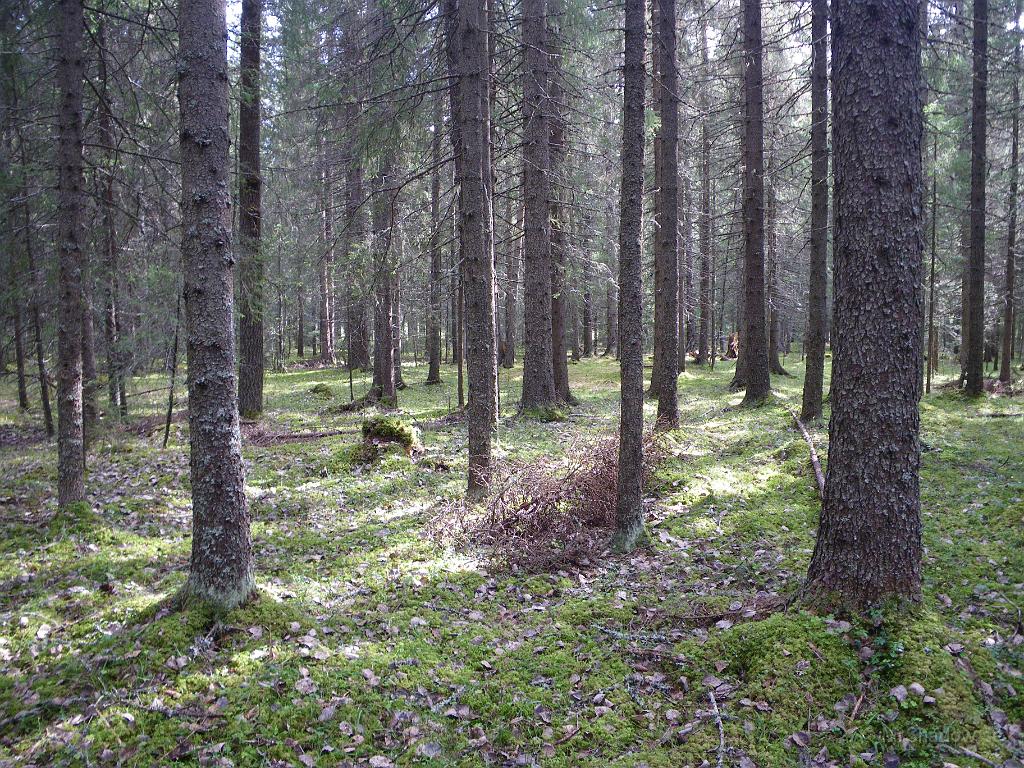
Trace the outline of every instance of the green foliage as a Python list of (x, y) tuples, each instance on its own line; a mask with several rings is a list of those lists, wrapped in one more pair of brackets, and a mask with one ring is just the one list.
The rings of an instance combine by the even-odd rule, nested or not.
[(332, 399), (334, 396), (334, 391), (331, 386), (320, 381), (309, 389), (309, 393), (319, 398), (326, 399)]

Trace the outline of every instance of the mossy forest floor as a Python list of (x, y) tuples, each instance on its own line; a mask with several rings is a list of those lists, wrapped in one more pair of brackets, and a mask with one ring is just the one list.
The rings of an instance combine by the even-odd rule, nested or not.
[[(786, 407), (798, 407), (802, 366), (790, 356), (791, 378), (775, 378), (772, 403), (754, 410), (736, 409), (741, 396), (729, 392), (730, 364), (680, 376), (681, 428), (667, 436), (666, 456), (649, 487), (649, 548), (629, 557), (604, 557), (584, 568), (536, 575), (508, 573), (477, 549), (445, 549), (424, 532), (447, 500), (461, 496), (465, 478), (465, 428), (453, 411), (455, 371), (446, 367), (443, 386), (424, 387), (425, 369), (406, 365), (400, 412), (421, 427), (422, 453), (387, 452), (370, 466), (357, 462), (362, 415), (335, 412), (349, 396), (346, 371), (312, 370), (268, 375), (266, 416), (244, 448), (258, 562), (259, 598), (212, 625), (209, 616), (160, 609), (187, 575), (190, 521), (186, 423), (175, 422), (167, 450), (139, 422), (158, 419), (166, 392), (132, 397), (132, 428), (105, 427), (89, 456), (89, 513), (74, 519), (55, 518), (55, 446), (38, 438), (38, 413), (18, 414), (8, 380), (0, 408), (0, 765), (75, 766), (651, 766), (1011, 766), (1022, 757), (1024, 638), (1024, 400), (991, 396), (972, 402), (939, 390), (923, 400), (924, 605), (908, 616), (852, 622), (803, 612), (793, 598), (809, 561), (819, 506), (808, 451)], [(617, 424), (617, 363), (599, 358), (570, 367), (578, 405), (559, 423), (514, 417), (521, 374), (503, 370), (499, 457), (556, 461), (582, 439), (611, 433)], [(274, 435), (312, 431), (337, 433), (314, 440), (279, 440)], [(812, 432), (824, 462), (828, 435), (820, 424)], [(154, 377), (133, 382), (139, 393), (163, 383)], [(362, 373), (353, 382), (357, 397), (369, 384)]]

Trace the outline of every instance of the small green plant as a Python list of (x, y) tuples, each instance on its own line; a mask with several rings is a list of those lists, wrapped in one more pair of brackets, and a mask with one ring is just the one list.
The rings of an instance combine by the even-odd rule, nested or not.
[(334, 396), (334, 390), (328, 385), (322, 382), (316, 384), (309, 389), (309, 393), (319, 398), (326, 399), (332, 399)]

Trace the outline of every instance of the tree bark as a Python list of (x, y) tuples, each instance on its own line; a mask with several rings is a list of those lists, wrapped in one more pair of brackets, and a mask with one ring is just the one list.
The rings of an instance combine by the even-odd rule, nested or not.
[(743, 0), (744, 68), (744, 191), (743, 206), (744, 228), (744, 320), (740, 344), (740, 357), (736, 369), (738, 384), (746, 388), (743, 404), (750, 405), (763, 401), (770, 393), (769, 365), (765, 310), (764, 195), (763, 77), (763, 51), (760, 0)]
[[(517, 303), (521, 274), (523, 239), (521, 235), (517, 235), (513, 244), (509, 251), (509, 258), (507, 270), (507, 286), (505, 296), (504, 342), (502, 346), (502, 367), (509, 369), (515, 366), (516, 329), (518, 312)], [(517, 230), (521, 230), (523, 225), (523, 209), (520, 205)]]
[(622, 551), (632, 551), (644, 536), (643, 513), (643, 414), (642, 269), (641, 246), (644, 152), (644, 110), (645, 0), (625, 0), (623, 127), (619, 249), (619, 310), (621, 395), (618, 460), (615, 548)]
[(246, 601), (255, 587), (249, 510), (245, 494), (236, 388), (236, 368), (233, 326), (233, 267), (229, 181), (227, 35), (224, 0), (181, 0), (178, 11), (180, 57), (178, 94), (181, 120), (182, 216), (182, 248), (186, 315), (193, 533), (190, 573), (181, 597), (208, 603), (222, 611)]
[(83, 236), (81, 221), (83, 194), (83, 131), (82, 100), (85, 65), (83, 53), (84, 17), (82, 0), (60, 0), (56, 84), (60, 99), (58, 118), (58, 198), (57, 202), (60, 302), (58, 329), (58, 505), (62, 511), (85, 499), (84, 474), (83, 372), (82, 349), (84, 257), (82, 248)]
[[(1014, 308), (1017, 213), (1019, 177), (1019, 151), (1020, 93), (1019, 86), (1021, 51), (1019, 30), (1015, 30), (1013, 36), (1015, 45), (1012, 66), (1012, 130), (1010, 168), (1011, 175), (1009, 188), (1007, 246), (1003, 295), (1003, 329), (1001, 342), (1002, 348), (999, 378), (1001, 382), (1008, 384), (1012, 381), (1012, 365), (1015, 318)], [(1018, 20), (1021, 15), (1021, 1), (1016, 0), (1014, 20)]]
[(467, 419), (469, 451), (468, 491), (472, 494), (482, 492), (489, 480), (491, 465), (491, 445), (497, 422), (497, 357), (495, 332), (494, 265), (490, 189), (490, 129), (488, 115), (489, 83), (488, 26), (485, 0), (461, 0), (458, 8), (454, 44), (459, 101), (458, 117), (460, 146), (459, 189), (459, 238), (463, 266), (468, 387)]
[(704, 114), (701, 121), (701, 146), (700, 163), (701, 185), (701, 206), (699, 224), (700, 272), (699, 303), (699, 316), (696, 364), (702, 366), (709, 362), (710, 350), (713, 340), (709, 334), (713, 319), (713, 297), (711, 293), (711, 196), (710, 139), (709, 120), (710, 100), (708, 92), (711, 77), (707, 43), (707, 26), (702, 5), (700, 27), (702, 72), (704, 83), (701, 93)]
[(919, 17), (917, 0), (834, 0), (832, 36), (835, 216), (834, 353), (831, 420), (825, 495), (818, 534), (806, 585), (806, 597), (822, 606), (862, 610), (891, 597), (919, 600), (922, 556), (919, 487), (919, 401), (923, 327), (922, 262), (922, 119)]
[(111, 411), (123, 417), (127, 416), (127, 401), (123, 394), (124, 361), (120, 335), (120, 315), (119, 264), (120, 248), (117, 235), (114, 184), (114, 175), (118, 162), (108, 75), (107, 50), (104, 18), (100, 17), (97, 30), (97, 37), (99, 52), (99, 72), (102, 96), (98, 105), (100, 141), (104, 148), (104, 165), (102, 187), (102, 206), (105, 297), (104, 328), (108, 385), (108, 398)]
[(660, 126), (657, 148), (662, 177), (655, 196), (655, 335), (659, 338), (660, 359), (656, 373), (660, 378), (655, 388), (658, 396), (657, 423), (662, 428), (673, 428), (679, 424), (678, 392), (679, 335), (678, 328), (678, 242), (679, 214), (678, 177), (678, 118), (679, 106), (675, 0), (654, 0), (657, 10), (657, 30), (653, 46), (659, 75), (655, 80)]
[(827, 241), (828, 219), (828, 147), (827, 140), (828, 118), (828, 0), (812, 0), (811, 125), (811, 206), (808, 307), (808, 323), (805, 341), (805, 373), (800, 419), (805, 422), (819, 420), (822, 415), (822, 401), (824, 374), (825, 344), (827, 333)]
[[(561, 202), (561, 190), (552, 185), (550, 189), (550, 203), (551, 327), (552, 367), (554, 379), (556, 401), (573, 405), (576, 401), (570, 390), (568, 371), (568, 353), (566, 340), (568, 311), (566, 276), (567, 261), (566, 256), (568, 224), (568, 212)], [(565, 95), (562, 87), (561, 48), (556, 42), (548, 46), (549, 60), (549, 83), (550, 125), (549, 163), (551, 177), (557, 177), (561, 173), (566, 154), (565, 137), (565, 126), (562, 101)], [(557, 31), (548, 35), (549, 41), (557, 38)]]
[(389, 154), (382, 162), (382, 166), (374, 183), (373, 226), (374, 280), (374, 309), (373, 378), (369, 398), (388, 408), (397, 407), (397, 393), (394, 364), (393, 333), (393, 265), (391, 255), (394, 220), (392, 196), (387, 188), (393, 181), (393, 159)]
[(323, 153), (322, 190), (322, 223), (323, 249), (318, 264), (319, 302), (319, 342), (321, 363), (325, 366), (332, 367), (336, 364), (334, 334), (334, 268), (335, 252), (333, 218), (333, 184), (332, 161), (328, 155), (325, 142)]
[(557, 402), (553, 366), (551, 300), (551, 228), (549, 202), (551, 198), (550, 168), (549, 85), (549, 68), (547, 46), (547, 0), (523, 0), (523, 39), (525, 43), (525, 69), (523, 90), (524, 240), (524, 362), (522, 404), (523, 409), (545, 408)]
[(239, 139), (238, 149), (239, 183), (240, 312), (239, 333), (241, 360), (239, 371), (239, 409), (242, 416), (254, 418), (263, 412), (264, 362), (264, 270), (261, 233), (261, 202), (262, 182), (260, 162), (260, 130), (261, 108), (260, 75), (262, 0), (243, 0), (241, 9)]
[(984, 310), (986, 199), (986, 150), (988, 59), (988, 0), (974, 0), (971, 125), (970, 255), (968, 274), (969, 299), (968, 308), (968, 334), (966, 364), (966, 392), (970, 395), (979, 395), (983, 392), (984, 364)]
[(443, 99), (439, 94), (435, 99), (434, 122), (431, 140), (431, 157), (433, 167), (431, 173), (431, 233), (429, 247), (430, 256), (428, 290), (429, 305), (427, 319), (428, 372), (426, 385), (434, 385), (442, 383), (440, 374), (441, 354), (441, 272), (442, 266), (440, 198), (441, 135), (443, 130)]

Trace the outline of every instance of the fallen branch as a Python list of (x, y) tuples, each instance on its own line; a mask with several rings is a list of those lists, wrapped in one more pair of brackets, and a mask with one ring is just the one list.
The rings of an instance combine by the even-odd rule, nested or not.
[(999, 768), (999, 764), (987, 758), (970, 749), (946, 744), (940, 744), (939, 749), (950, 754), (968, 757), (992, 768)]
[(811, 437), (805, 426), (794, 411), (789, 410), (795, 423), (809, 447), (811, 464), (814, 470), (820, 499), (824, 500), (825, 488), (825, 480), (818, 456)]
[(726, 748), (724, 726), (722, 719), (713, 690), (708, 689), (708, 697), (712, 705), (713, 710), (719, 734), (718, 759), (717, 764), (718, 768), (723, 768)]

